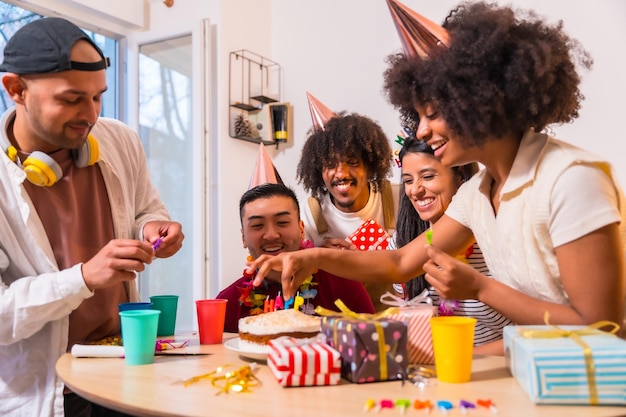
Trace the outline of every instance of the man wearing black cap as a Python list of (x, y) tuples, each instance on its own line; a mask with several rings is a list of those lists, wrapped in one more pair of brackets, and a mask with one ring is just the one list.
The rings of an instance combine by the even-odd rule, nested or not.
[[(74, 24), (59, 18), (45, 18), (30, 23), (16, 32), (6, 45), (0, 71), (6, 72), (1, 82), (16, 106), (6, 111), (0, 122), (0, 270), (0, 416), (67, 416), (117, 415), (111, 411), (91, 404), (64, 389), (54, 370), (56, 360), (76, 343), (84, 343), (120, 334), (118, 304), (139, 299), (134, 277), (155, 257), (170, 257), (180, 249), (184, 237), (180, 223), (172, 222), (149, 177), (142, 145), (136, 134), (121, 122), (99, 117), (102, 97), (107, 88), (105, 71), (109, 64), (108, 60), (88, 36)], [(162, 236), (162, 242), (156, 251), (152, 244)]]

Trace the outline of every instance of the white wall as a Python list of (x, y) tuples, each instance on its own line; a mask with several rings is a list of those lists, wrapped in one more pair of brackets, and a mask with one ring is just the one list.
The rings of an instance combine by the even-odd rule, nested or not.
[(211, 296), (215, 296), (219, 290), (240, 277), (244, 268), (247, 253), (242, 246), (238, 205), (240, 197), (247, 189), (258, 151), (258, 145), (229, 137), (228, 88), (229, 52), (246, 49), (271, 59), (271, 33), (272, 29), (271, 0), (225, 0), (220, 2), (220, 23), (218, 29), (218, 50), (217, 54), (219, 70), (217, 86), (219, 92), (217, 108), (219, 133), (217, 138), (218, 144), (217, 168), (214, 183), (217, 205), (213, 225), (217, 233), (210, 237), (210, 245), (217, 246), (219, 264), (211, 283)]

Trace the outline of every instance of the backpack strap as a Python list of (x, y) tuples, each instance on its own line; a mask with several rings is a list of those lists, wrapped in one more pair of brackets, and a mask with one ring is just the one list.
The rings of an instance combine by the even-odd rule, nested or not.
[(386, 180), (382, 182), (381, 191), (382, 205), (383, 209), (384, 223), (384, 228), (388, 230), (396, 228), (395, 217), (395, 213), (396, 211), (394, 206), (393, 191), (390, 181)]
[(307, 201), (313, 219), (315, 223), (318, 234), (322, 235), (324, 233), (328, 231), (328, 226), (322, 214), (321, 206), (319, 201), (314, 197), (310, 196)]

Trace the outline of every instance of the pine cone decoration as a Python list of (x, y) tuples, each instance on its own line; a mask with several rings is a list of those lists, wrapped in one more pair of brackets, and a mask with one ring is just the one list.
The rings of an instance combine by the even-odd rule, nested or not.
[(249, 121), (243, 113), (236, 115), (234, 124), (235, 134), (236, 137), (252, 137), (252, 133), (251, 126)]

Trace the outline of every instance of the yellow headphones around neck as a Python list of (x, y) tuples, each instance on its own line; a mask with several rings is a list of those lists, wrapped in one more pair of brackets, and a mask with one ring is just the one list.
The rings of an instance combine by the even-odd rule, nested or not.
[[(6, 130), (8, 123), (12, 121), (14, 113), (7, 111), (0, 122), (2, 129), (0, 132), (0, 144), (10, 159), (23, 169), (26, 174), (27, 179), (32, 183), (39, 186), (53, 186), (63, 175), (62, 169), (54, 159), (45, 153), (40, 151), (34, 151), (23, 161), (19, 161), (17, 149), (10, 142), (7, 135)], [(99, 155), (99, 146), (97, 140), (92, 135), (88, 135), (87, 139), (81, 148), (77, 149), (71, 151), (75, 166), (80, 168), (90, 166), (97, 162)]]

